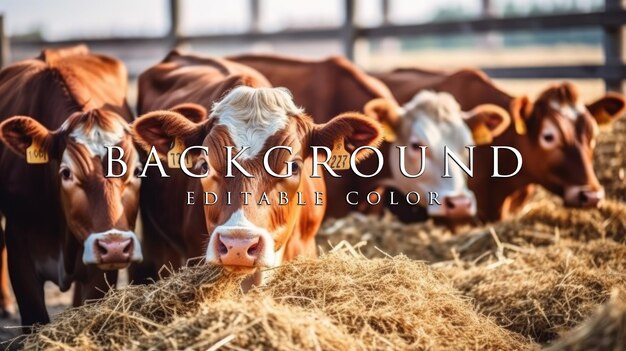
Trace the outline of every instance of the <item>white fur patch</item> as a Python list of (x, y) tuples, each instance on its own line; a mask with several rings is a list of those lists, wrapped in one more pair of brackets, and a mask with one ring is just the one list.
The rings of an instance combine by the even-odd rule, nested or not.
[[(467, 177), (457, 165), (451, 163), (450, 168), (451, 178), (444, 178), (438, 173), (430, 170), (444, 170), (444, 150), (445, 146), (467, 161), (467, 151), (464, 147), (474, 143), (470, 129), (463, 120), (462, 113), (459, 105), (449, 93), (438, 93), (430, 91), (424, 91), (419, 93), (408, 103), (403, 108), (405, 112), (402, 116), (404, 129), (410, 132), (402, 136), (392, 146), (388, 157), (392, 171), (393, 186), (404, 192), (417, 191), (423, 196), (432, 191), (437, 192), (440, 198), (448, 196), (466, 196), (472, 199), (472, 213), (475, 213), (475, 206), (474, 195), (467, 185)], [(424, 165), (425, 170), (423, 174), (416, 178), (405, 177), (400, 170), (400, 161), (399, 152), (396, 146), (407, 146), (405, 157), (405, 169), (411, 174), (417, 174)], [(428, 147), (429, 157), (424, 157), (425, 165), (421, 164), (423, 154), (410, 146), (414, 143)], [(426, 206), (429, 215), (433, 216), (442, 215), (443, 206)]]
[(266, 229), (257, 226), (246, 218), (243, 209), (237, 209), (225, 223), (215, 228), (211, 234), (206, 253), (206, 262), (214, 264), (220, 264), (220, 258), (218, 252), (218, 234), (223, 235), (228, 235), (232, 233), (235, 235), (241, 235), (241, 232), (249, 233), (249, 236), (259, 236), (263, 243), (261, 252), (256, 262), (256, 266), (261, 267), (274, 267), (278, 265), (277, 258), (275, 251), (275, 244), (273, 238)]
[(121, 123), (117, 123), (113, 131), (104, 131), (97, 125), (93, 126), (88, 132), (85, 127), (85, 126), (82, 122), (70, 133), (70, 137), (74, 139), (76, 143), (82, 144), (88, 149), (92, 156), (104, 157), (107, 151), (105, 146), (112, 146), (117, 144), (124, 138), (126, 131), (125, 127)]
[(561, 104), (557, 101), (553, 100), (554, 101), (550, 101), (550, 107), (569, 120), (576, 121), (579, 115), (583, 114), (585, 108), (583, 104), (579, 101), (574, 104)]
[(234, 89), (220, 101), (214, 104), (211, 116), (217, 118), (218, 124), (226, 126), (235, 145), (239, 149), (248, 146), (248, 150), (240, 156), (242, 160), (252, 158), (260, 152), (268, 138), (287, 126), (290, 116), (302, 114), (304, 112), (294, 104), (291, 94), (286, 88), (253, 88), (245, 86), (241, 86)]
[(94, 251), (96, 240), (103, 239), (110, 235), (115, 235), (120, 236), (124, 239), (131, 239), (133, 242), (133, 250), (130, 262), (141, 262), (143, 258), (140, 242), (134, 232), (130, 231), (123, 231), (115, 229), (111, 229), (104, 232), (90, 234), (85, 241), (83, 245), (84, 246), (84, 250), (82, 259), (84, 264), (99, 264), (98, 260)]

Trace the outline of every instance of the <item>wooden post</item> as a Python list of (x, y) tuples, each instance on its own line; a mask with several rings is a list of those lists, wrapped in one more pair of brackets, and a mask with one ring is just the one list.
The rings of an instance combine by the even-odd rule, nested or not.
[[(622, 63), (623, 43), (622, 26), (605, 26), (603, 29), (603, 48), (606, 66), (621, 65)], [(605, 87), (606, 91), (611, 91), (622, 92), (622, 80), (619, 78), (605, 78)], [(612, 11), (623, 9), (621, 0), (605, 0), (605, 11), (608, 13)]]
[(356, 30), (354, 21), (355, 13), (355, 0), (345, 0), (344, 4), (345, 10), (345, 16), (344, 23), (342, 27), (342, 41), (344, 49), (344, 54), (350, 61), (354, 60), (354, 47), (356, 40)]
[(175, 49), (181, 44), (180, 37), (181, 36), (180, 29), (180, 0), (169, 0), (170, 28), (168, 34), (168, 38), (170, 42), (171, 49)]
[(261, 17), (260, 0), (250, 0), (250, 14), (251, 20), (250, 31), (253, 32), (260, 32), (261, 25), (260, 20)]
[(384, 25), (389, 25), (391, 24), (389, 12), (390, 12), (390, 1), (392, 0), (381, 0), (382, 23)]
[(10, 56), (10, 51), (9, 40), (5, 33), (4, 20), (4, 15), (0, 13), (0, 68), (2, 68), (9, 64)]

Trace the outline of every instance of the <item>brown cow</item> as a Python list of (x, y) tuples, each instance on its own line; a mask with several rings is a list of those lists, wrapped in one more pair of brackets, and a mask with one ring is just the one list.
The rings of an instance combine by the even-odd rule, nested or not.
[[(407, 178), (399, 174), (396, 159), (398, 146), (410, 146), (415, 133), (407, 133), (412, 124), (421, 125), (427, 123), (428, 118), (404, 117), (389, 89), (379, 80), (367, 74), (343, 57), (332, 57), (322, 60), (306, 60), (279, 56), (263, 55), (242, 55), (229, 58), (235, 61), (249, 66), (259, 71), (275, 86), (285, 86), (293, 92), (295, 102), (311, 112), (316, 122), (323, 123), (341, 112), (366, 110), (367, 114), (388, 126), (387, 132), (394, 130), (398, 137), (396, 141), (389, 138), (381, 145), (381, 152), (386, 161), (380, 173), (371, 178), (358, 177), (353, 171), (341, 172), (342, 178), (327, 177), (327, 186), (341, 201), (334, 201), (329, 204), (327, 215), (333, 217), (342, 217), (355, 210), (370, 213), (379, 213), (383, 205), (370, 206), (367, 202), (367, 194), (374, 190), (380, 193), (385, 189), (384, 184), (393, 186), (398, 189), (412, 189), (418, 191), (423, 197), (417, 206), (409, 206), (407, 221), (423, 220), (431, 216), (439, 216), (447, 218), (473, 216), (475, 207), (472, 193), (464, 191), (466, 181), (462, 174), (449, 179), (440, 177), (441, 168), (429, 166), (424, 175), (418, 178)], [(470, 126), (475, 129), (487, 125), (477, 121), (484, 121), (487, 115), (494, 117), (488, 127), (496, 134), (501, 133), (500, 125), (509, 123), (509, 118), (491, 108), (484, 106), (472, 112), (473, 117)], [(459, 111), (450, 111), (451, 118), (443, 118), (441, 124), (447, 130), (446, 134), (464, 133), (463, 123), (453, 123), (454, 127), (445, 127), (451, 119), (461, 121)], [(441, 206), (434, 202), (430, 205), (423, 190), (427, 184), (434, 192), (444, 189), (441, 193)], [(359, 168), (363, 174), (372, 174), (377, 168), (378, 164), (376, 159), (372, 157), (363, 161)], [(456, 144), (455, 152), (464, 151), (465, 145)], [(422, 138), (421, 142), (431, 142), (437, 138)], [(393, 199), (386, 199), (381, 202), (388, 206)], [(438, 120), (436, 113), (431, 116), (434, 121)], [(430, 145), (432, 150), (438, 145)]]
[[(190, 177), (179, 170), (167, 169), (168, 178), (160, 178), (160, 170), (152, 167), (146, 171), (153, 171), (145, 181), (142, 191), (142, 213), (145, 229), (144, 247), (147, 259), (154, 259), (152, 269), (169, 262), (176, 266), (181, 264), (181, 258), (203, 256), (209, 262), (222, 265), (231, 271), (255, 272), (252, 283), (260, 283), (263, 276), (259, 268), (271, 267), (300, 255), (315, 255), (314, 236), (323, 218), (325, 204), (316, 205), (316, 192), (325, 192), (323, 178), (311, 178), (312, 168), (310, 145), (331, 146), (342, 137), (351, 148), (378, 144), (382, 137), (379, 125), (365, 116), (355, 113), (348, 113), (332, 119), (328, 124), (316, 125), (294, 104), (288, 91), (283, 88), (271, 88), (263, 76), (247, 67), (225, 60), (205, 58), (173, 52), (164, 61), (140, 75), (140, 112), (146, 114), (139, 118), (133, 127), (137, 141), (148, 151), (153, 146), (160, 157), (166, 159), (173, 143), (206, 147), (206, 153), (198, 151), (190, 156), (191, 172), (204, 175), (201, 179)], [(233, 146), (232, 156), (243, 152), (239, 162), (252, 178), (247, 177), (235, 169), (232, 177), (227, 177), (227, 146)], [(279, 145), (291, 147), (293, 151), (275, 150), (265, 160), (276, 173), (292, 171), (292, 175), (285, 178), (274, 177), (264, 170), (264, 155), (271, 148)], [(280, 206), (281, 191), (289, 203)], [(205, 109), (213, 109), (210, 117), (206, 118)], [(204, 105), (193, 110), (191, 103)], [(213, 205), (204, 205), (215, 200)]]
[[(494, 104), (507, 110), (514, 121), (503, 134), (493, 140), (492, 145), (505, 145), (515, 147), (522, 155), (524, 162), (520, 173), (511, 178), (492, 178), (493, 164), (492, 152), (488, 146), (478, 147), (475, 153), (475, 164), (476, 174), (469, 181), (470, 188), (475, 192), (478, 202), (478, 214), (481, 219), (491, 221), (500, 219), (520, 209), (531, 193), (532, 184), (539, 184), (563, 198), (566, 206), (583, 207), (595, 206), (604, 196), (604, 192), (594, 173), (592, 165), (592, 155), (599, 124), (609, 123), (624, 113), (626, 102), (620, 94), (611, 93), (588, 105), (584, 104), (573, 84), (565, 83), (550, 86), (533, 103), (527, 97), (514, 97), (497, 88), (483, 72), (475, 70), (462, 70), (451, 74), (415, 69), (403, 69), (375, 76), (386, 83), (400, 103), (408, 101), (418, 92), (426, 89), (451, 93), (457, 100), (463, 109), (471, 109), (480, 104)], [(501, 173), (508, 174), (515, 170), (517, 163), (513, 153), (504, 152), (500, 155)]]
[[(75, 304), (102, 296), (108, 285), (116, 282), (117, 270), (141, 259), (141, 249), (133, 230), (138, 209), (139, 179), (134, 175), (138, 158), (129, 128), (132, 115), (125, 99), (127, 83), (125, 69), (122, 63), (112, 58), (89, 53), (85, 46), (43, 51), (40, 57), (16, 63), (0, 71), (0, 136), (6, 147), (0, 145), (0, 208), (6, 217), (6, 241), (11, 282), (17, 298), (23, 326), (48, 322), (43, 287), (44, 281), (53, 281), (64, 291), (75, 281)], [(106, 145), (116, 146), (123, 151), (129, 175), (119, 178), (105, 178), (107, 168)]]

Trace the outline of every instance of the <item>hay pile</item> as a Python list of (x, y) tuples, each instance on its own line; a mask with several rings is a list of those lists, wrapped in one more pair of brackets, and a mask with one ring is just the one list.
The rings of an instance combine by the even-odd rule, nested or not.
[(599, 308), (592, 318), (587, 321), (565, 336), (553, 345), (547, 348), (546, 351), (617, 351), (626, 350), (626, 298), (624, 294), (616, 291), (609, 302)]
[(491, 320), (475, 312), (470, 302), (450, 286), (441, 275), (424, 264), (403, 257), (369, 260), (342, 252), (334, 252), (317, 260), (301, 259), (276, 269), (268, 285), (244, 295), (235, 288), (239, 281), (226, 276), (214, 268), (187, 268), (156, 284), (149, 286), (132, 286), (112, 292), (102, 301), (65, 312), (26, 340), (26, 347), (38, 349), (135, 349), (205, 349), (225, 344), (227, 348), (292, 350), (299, 349), (352, 350), (387, 349), (472, 349), (479, 345), (484, 349), (499, 350), (522, 350), (536, 347), (521, 337), (499, 327)]
[(613, 123), (612, 127), (599, 134), (597, 146), (594, 152), (594, 168), (599, 179), (609, 197), (623, 201), (626, 201), (626, 158), (622, 156), (626, 150), (626, 117), (622, 117)]
[(610, 200), (605, 201), (596, 209), (567, 209), (562, 207), (549, 196), (543, 200), (530, 204), (525, 212), (518, 217), (502, 222), (473, 229), (456, 235), (445, 228), (435, 226), (432, 222), (409, 224), (403, 224), (388, 213), (382, 218), (355, 213), (344, 218), (329, 220), (322, 225), (317, 237), (317, 242), (321, 249), (325, 250), (343, 241), (356, 245), (364, 240), (368, 245), (360, 249), (366, 257), (384, 257), (388, 255), (404, 254), (410, 258), (432, 262), (448, 261), (456, 259), (471, 260), (495, 254), (498, 247), (492, 233), (495, 233), (504, 246), (505, 251), (511, 251), (518, 247), (532, 247), (552, 245), (562, 239), (569, 239), (583, 241), (606, 238), (619, 243), (626, 243), (626, 203)]
[(591, 315), (598, 305), (608, 300), (613, 289), (618, 288), (626, 290), (626, 246), (607, 240), (594, 240), (587, 243), (568, 241), (551, 246), (521, 252), (509, 256), (490, 260), (477, 265), (465, 262), (460, 265), (444, 265), (441, 269), (453, 280), (453, 285), (467, 296), (474, 298), (480, 312), (494, 318), (498, 324), (540, 343), (546, 343), (555, 339), (560, 334), (574, 327)]

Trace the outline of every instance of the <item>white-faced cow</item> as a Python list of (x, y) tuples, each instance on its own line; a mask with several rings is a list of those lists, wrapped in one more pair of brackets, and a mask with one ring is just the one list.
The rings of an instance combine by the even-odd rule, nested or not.
[[(253, 282), (260, 283), (263, 277), (262, 269), (275, 266), (298, 255), (316, 255), (314, 236), (323, 218), (325, 202), (316, 206), (316, 192), (325, 192), (323, 178), (312, 178), (311, 145), (332, 147), (338, 139), (343, 139), (351, 148), (378, 144), (382, 137), (378, 123), (358, 113), (348, 113), (338, 116), (325, 124), (317, 125), (295, 105), (289, 92), (283, 88), (271, 88), (263, 76), (248, 67), (225, 60), (207, 58), (173, 52), (162, 62), (140, 76), (140, 112), (144, 113), (133, 126), (136, 139), (148, 152), (153, 146), (160, 157), (166, 161), (173, 145), (204, 147), (188, 154), (191, 170), (202, 178), (186, 176), (180, 169), (164, 168), (169, 178), (160, 177), (161, 171), (154, 167), (146, 168), (149, 173), (142, 191), (142, 213), (145, 229), (145, 256), (152, 266), (143, 265), (144, 271), (139, 273), (149, 276), (162, 264), (181, 265), (184, 258), (201, 256), (211, 263), (221, 265), (230, 271), (254, 272)], [(228, 178), (229, 165), (227, 161), (229, 149), (232, 157), (242, 151), (239, 162), (248, 175), (236, 169)], [(266, 171), (264, 163), (280, 175), (291, 170), (291, 176), (277, 178)], [(275, 146), (289, 146), (292, 152), (280, 148), (266, 153)]]
[[(64, 292), (75, 281), (75, 305), (87, 299), (101, 297), (110, 284), (115, 284), (118, 270), (142, 258), (141, 247), (133, 231), (139, 203), (139, 179), (134, 176), (138, 160), (129, 127), (132, 116), (125, 99), (127, 85), (125, 69), (121, 62), (108, 57), (92, 54), (83, 46), (73, 48), (43, 51), (40, 57), (17, 63), (0, 71), (0, 137), (4, 143), (0, 148), (0, 207), (6, 218), (6, 241), (11, 282), (17, 298), (23, 326), (48, 322), (43, 287), (45, 281), (54, 281)], [(105, 146), (116, 146), (122, 149), (129, 170), (123, 178), (105, 178), (108, 160)]]

